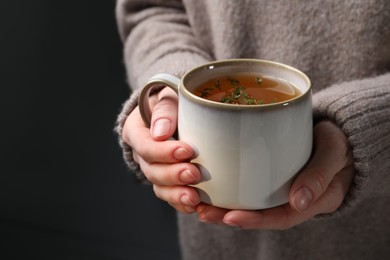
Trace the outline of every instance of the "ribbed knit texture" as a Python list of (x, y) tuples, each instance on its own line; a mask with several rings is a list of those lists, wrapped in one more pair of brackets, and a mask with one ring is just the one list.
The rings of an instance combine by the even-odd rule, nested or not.
[[(357, 171), (350, 190), (337, 213), (314, 219), (286, 231), (244, 231), (230, 228), (199, 223), (194, 215), (179, 215), (180, 236), (184, 260), (252, 259), (385, 259), (390, 253), (390, 162), (390, 1), (384, 0), (313, 1), (217, 0), (119, 0), (117, 6), (117, 16), (119, 31), (124, 44), (124, 59), (131, 88), (134, 92), (119, 115), (116, 130), (120, 136), (126, 116), (135, 108), (139, 89), (151, 75), (161, 72), (165, 72), (180, 76), (189, 69), (207, 61), (230, 58), (258, 58), (279, 61), (293, 66), (303, 71), (311, 78), (313, 85), (313, 103), (315, 120), (329, 118), (337, 123), (347, 136), (353, 151), (354, 164)], [(142, 175), (133, 160), (130, 148), (121, 141), (126, 162), (142, 179)]]

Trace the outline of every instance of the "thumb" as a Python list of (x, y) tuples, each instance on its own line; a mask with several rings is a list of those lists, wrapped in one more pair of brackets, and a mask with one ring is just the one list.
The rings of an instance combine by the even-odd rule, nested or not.
[(323, 121), (318, 123), (314, 129), (314, 152), (311, 159), (308, 164), (298, 176), (291, 187), (290, 194), (290, 205), (296, 210), (300, 212), (305, 210), (316, 201), (320, 198), (322, 194), (326, 191), (330, 183), (336, 175), (349, 164), (351, 164), (350, 155), (350, 151), (347, 139), (343, 132), (337, 125), (330, 121)]
[(151, 126), (150, 128), (152, 137), (156, 140), (165, 140), (173, 136), (176, 130), (177, 122), (177, 113), (178, 109), (177, 94), (170, 88), (166, 87), (159, 92), (157, 96), (157, 99), (152, 111)]

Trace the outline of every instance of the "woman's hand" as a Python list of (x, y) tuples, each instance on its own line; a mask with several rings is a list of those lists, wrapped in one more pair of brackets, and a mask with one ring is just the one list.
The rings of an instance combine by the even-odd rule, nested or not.
[(175, 133), (177, 124), (177, 96), (175, 92), (169, 88), (165, 88), (157, 94), (150, 97), (150, 105), (152, 109), (152, 117), (150, 129), (146, 127), (141, 117), (138, 107), (132, 111), (125, 123), (122, 133), (122, 138), (126, 143), (132, 147), (134, 160), (139, 164), (141, 169), (147, 178), (153, 185), (154, 191), (157, 197), (167, 202), (177, 210), (184, 213), (193, 213), (200, 202), (199, 196), (195, 189), (185, 185), (197, 183), (201, 179), (201, 175), (198, 169), (192, 164), (188, 162), (194, 155), (192, 148), (186, 143), (175, 140), (167, 140)]
[(338, 126), (330, 121), (322, 121), (317, 124), (314, 129), (314, 141), (313, 156), (308, 164), (297, 177), (290, 190), (289, 203), (284, 205), (269, 209), (255, 211), (235, 210), (231, 210), (223, 209), (204, 204), (200, 204), (197, 208), (198, 216), (199, 220), (208, 223), (221, 224), (238, 227), (245, 229), (286, 229), (299, 224), (321, 213), (330, 213), (336, 211), (343, 201), (352, 181), (354, 174), (353, 160), (351, 150), (347, 138)]

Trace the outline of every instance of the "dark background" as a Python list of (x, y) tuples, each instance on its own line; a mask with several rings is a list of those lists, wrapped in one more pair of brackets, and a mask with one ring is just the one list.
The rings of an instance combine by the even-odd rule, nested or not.
[(154, 197), (151, 187), (138, 184), (133, 176), (125, 167), (113, 128), (116, 117), (128, 94), (122, 58), (122, 46), (117, 33), (114, 14), (115, 0), (86, 1), (20, 0), (0, 0), (0, 7), (0, 167), (0, 211), (1, 259), (158, 259), (178, 260), (178, 250), (175, 212), (163, 202)]

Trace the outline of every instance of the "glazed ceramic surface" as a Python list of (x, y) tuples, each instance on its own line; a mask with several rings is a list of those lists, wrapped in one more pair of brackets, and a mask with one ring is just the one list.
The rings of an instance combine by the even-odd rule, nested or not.
[[(159, 74), (151, 78), (141, 94), (140, 99), (140, 107), (144, 120), (150, 122), (150, 110), (148, 106), (147, 97), (151, 88), (158, 85), (167, 85), (179, 93), (179, 114), (178, 127), (179, 139), (188, 143), (193, 147), (198, 156), (191, 162), (198, 166), (203, 176), (203, 181), (195, 186), (198, 190), (202, 201), (220, 207), (232, 209), (260, 209), (272, 207), (288, 202), (289, 189), (294, 178), (310, 157), (312, 146), (312, 108), (310, 80), (301, 72), (294, 68), (278, 63), (261, 60), (238, 59), (221, 61), (205, 64), (190, 71), (183, 76), (181, 80), (168, 74)], [(193, 89), (209, 79), (238, 72), (252, 72), (289, 81), (301, 91), (301, 95), (288, 101), (264, 105), (244, 105), (226, 104), (207, 100), (190, 93)]]

